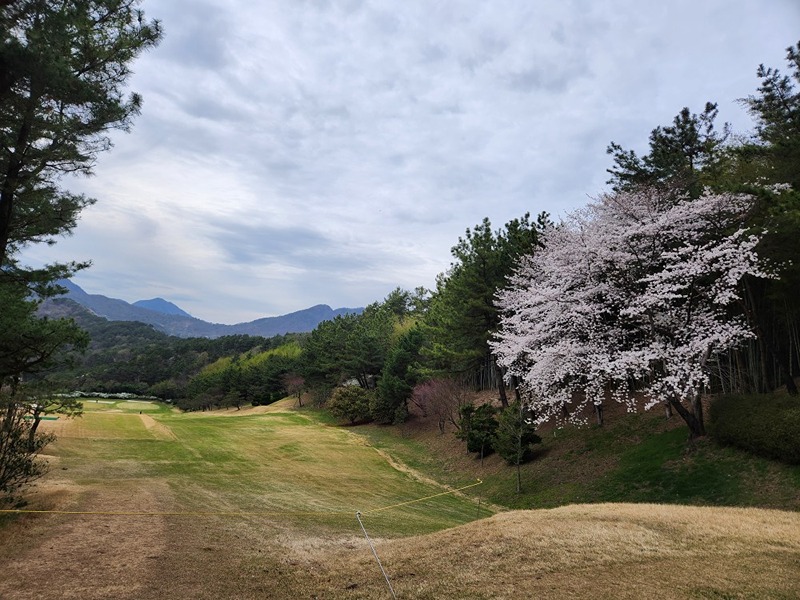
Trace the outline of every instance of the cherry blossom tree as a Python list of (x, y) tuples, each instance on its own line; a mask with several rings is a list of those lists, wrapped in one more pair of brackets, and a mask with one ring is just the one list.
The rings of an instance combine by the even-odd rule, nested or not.
[(662, 403), (673, 407), (686, 422), (693, 438), (705, 434), (700, 396), (709, 383), (709, 369), (714, 359), (754, 335), (736, 311), (740, 282), (746, 273), (758, 277), (771, 276), (754, 250), (760, 238), (743, 227), (744, 218), (752, 204), (751, 196), (706, 193), (696, 200), (675, 200), (674, 196), (652, 188), (604, 195), (544, 234), (545, 248), (532, 256), (524, 257), (506, 289), (498, 294), (498, 305), (502, 312), (500, 329), (491, 346), (509, 378), (516, 377), (526, 392), (538, 422), (577, 415), (590, 405), (600, 407), (608, 400), (622, 402), (635, 411), (634, 391), (643, 394), (646, 409)]

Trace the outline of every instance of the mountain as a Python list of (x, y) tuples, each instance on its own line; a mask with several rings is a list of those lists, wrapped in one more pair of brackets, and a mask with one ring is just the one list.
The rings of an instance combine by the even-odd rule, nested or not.
[(188, 317), (193, 317), (174, 304), (159, 297), (148, 300), (140, 300), (133, 303), (132, 306), (134, 306), (166, 314), (176, 315)]
[[(67, 294), (63, 297), (73, 301), (97, 315), (112, 321), (135, 321), (151, 325), (157, 330), (170, 335), (186, 338), (193, 337), (215, 338), (230, 335), (249, 335), (267, 337), (289, 333), (299, 333), (311, 331), (322, 321), (331, 320), (340, 315), (361, 313), (362, 308), (342, 308), (334, 309), (326, 305), (318, 305), (281, 316), (260, 318), (254, 321), (230, 325), (210, 323), (193, 317), (170, 302), (159, 298), (131, 303), (97, 294), (90, 294), (69, 280), (63, 280), (58, 283), (67, 289)], [(55, 309), (51, 302), (46, 302), (41, 309), (44, 314)]]

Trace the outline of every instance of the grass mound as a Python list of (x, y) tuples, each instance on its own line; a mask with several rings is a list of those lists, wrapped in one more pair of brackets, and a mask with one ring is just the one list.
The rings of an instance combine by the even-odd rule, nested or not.
[[(652, 505), (599, 504), (567, 506), (549, 510), (505, 512), (481, 521), (426, 536), (393, 541), (378, 549), (400, 597), (422, 599), (447, 598), (676, 598), (791, 598), (800, 595), (800, 581), (797, 577), (797, 558), (800, 551), (800, 514), (765, 510)], [(358, 556), (342, 565), (342, 570), (351, 573), (352, 598), (371, 598), (385, 596), (385, 584), (368, 556)]]

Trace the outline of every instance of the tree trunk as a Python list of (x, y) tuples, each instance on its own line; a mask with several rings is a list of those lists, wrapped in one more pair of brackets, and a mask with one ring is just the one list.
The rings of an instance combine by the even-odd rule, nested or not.
[(0, 191), (0, 267), (5, 266), (7, 259), (8, 244), (10, 240), (11, 224), (13, 218), (15, 197), (22, 181), (20, 177), (23, 166), (23, 156), (28, 146), (35, 115), (35, 108), (38, 101), (38, 84), (35, 88), (32, 80), (30, 93), (26, 107), (23, 121), (17, 134), (14, 145), (14, 151), (10, 157), (6, 171), (3, 175), (3, 185)]
[(495, 360), (494, 362), (495, 371), (497, 376), (498, 384), (498, 390), (499, 396), (501, 403), (503, 409), (508, 408), (509, 404), (508, 402), (504, 378), (503, 375), (502, 370)]
[(35, 411), (33, 417), (33, 423), (28, 433), (28, 443), (27, 441), (28, 451), (31, 453), (35, 452), (35, 438), (38, 427), (41, 421), (41, 414), (37, 411)]
[(706, 434), (704, 424), (704, 412), (702, 402), (702, 397), (700, 393), (697, 393), (692, 400), (692, 409), (693, 413), (699, 424), (699, 429), (701, 437)]
[(786, 383), (787, 392), (788, 392), (790, 396), (798, 396), (798, 388), (791, 374), (788, 374), (785, 379)]
[(16, 410), (16, 404), (13, 402), (9, 402), (6, 408), (6, 412), (5, 417), (3, 421), (3, 428), (4, 432), (8, 432), (12, 430), (13, 424), (14, 414)]
[(522, 400), (521, 395), (519, 389), (519, 382), (517, 376), (512, 376), (511, 383), (513, 387), (514, 392), (516, 401), (522, 404)]
[(674, 398), (670, 398), (669, 402), (679, 415), (683, 418), (690, 430), (690, 439), (695, 439), (706, 435), (703, 422), (702, 410), (702, 406), (697, 400), (693, 400), (692, 405), (698, 404), (699, 408), (692, 412), (682, 405), (679, 399)]
[(595, 404), (594, 407), (598, 426), (603, 426), (604, 422), (604, 409), (602, 404)]

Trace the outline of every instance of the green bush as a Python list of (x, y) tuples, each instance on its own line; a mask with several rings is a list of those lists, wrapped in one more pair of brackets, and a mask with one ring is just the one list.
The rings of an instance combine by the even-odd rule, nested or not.
[(481, 459), (494, 451), (493, 442), (498, 426), (496, 415), (497, 410), (491, 404), (483, 404), (477, 407), (470, 405), (462, 406), (459, 411), (460, 416), (459, 423), (459, 430), (455, 433), (458, 438), (466, 441), (468, 452), (475, 452), (480, 454)]
[(343, 386), (336, 389), (327, 403), (327, 407), (331, 414), (340, 419), (347, 419), (352, 424), (370, 419), (370, 408), (371, 394), (366, 390), (358, 386)]
[(399, 377), (391, 374), (386, 374), (380, 380), (376, 391), (371, 400), (370, 410), (371, 416), (376, 422), (383, 424), (401, 423), (405, 421), (407, 417), (406, 399), (411, 395), (411, 387)]
[(710, 407), (709, 422), (711, 435), (720, 442), (738, 447), (759, 455), (794, 464), (800, 464), (800, 399), (791, 396), (765, 395), (725, 395), (714, 400)]

